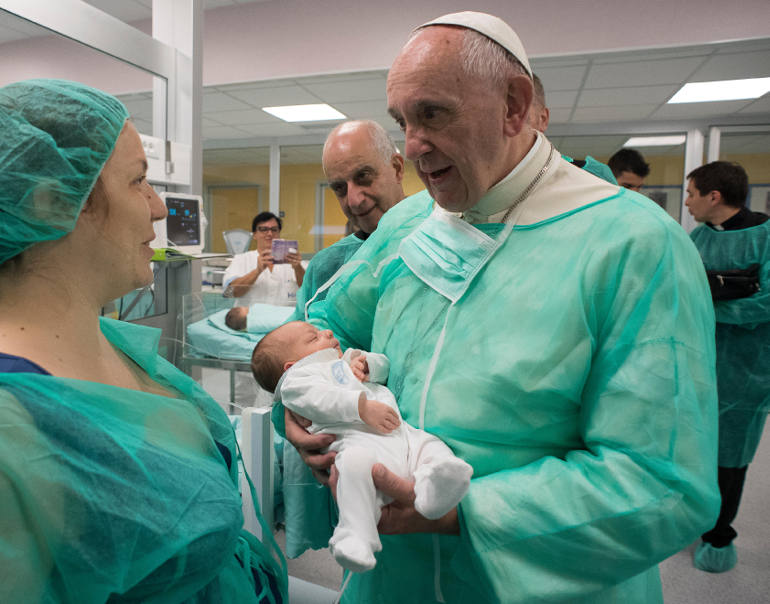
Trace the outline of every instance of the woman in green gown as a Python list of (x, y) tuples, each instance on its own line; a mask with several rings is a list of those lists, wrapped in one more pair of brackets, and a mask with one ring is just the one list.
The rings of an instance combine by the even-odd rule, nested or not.
[(117, 99), (81, 84), (54, 80), (31, 80), (0, 88), (0, 471), (0, 602), (235, 602), (272, 603), (287, 602), (286, 566), (272, 538), (266, 546), (244, 530), (234, 435), (225, 413), (196, 383), (158, 355), (159, 330), (99, 317), (102, 305), (152, 281), (150, 241), (154, 238), (152, 222), (166, 217), (166, 208), (146, 180), (147, 165), (141, 142), (124, 106)]

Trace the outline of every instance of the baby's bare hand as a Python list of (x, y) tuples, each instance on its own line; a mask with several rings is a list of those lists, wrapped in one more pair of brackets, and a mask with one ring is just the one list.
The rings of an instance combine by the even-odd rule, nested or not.
[(356, 357), (351, 360), (350, 365), (352, 371), (355, 377), (361, 382), (368, 381), (369, 375), (369, 370), (365, 355), (361, 355)]
[(367, 399), (363, 399), (359, 404), (359, 414), (363, 422), (383, 434), (388, 434), (398, 427), (400, 423), (400, 419), (396, 411), (388, 405), (379, 401)]

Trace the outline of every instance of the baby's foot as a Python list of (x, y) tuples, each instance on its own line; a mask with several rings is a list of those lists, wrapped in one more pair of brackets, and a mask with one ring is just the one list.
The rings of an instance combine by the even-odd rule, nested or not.
[(330, 550), (337, 562), (345, 569), (358, 573), (365, 572), (374, 568), (376, 561), (371, 548), (367, 544), (364, 540), (360, 539), (354, 535), (349, 535), (335, 542), (334, 537), (330, 542)]
[(472, 469), (470, 465), (458, 458), (451, 458), (435, 465), (429, 464), (419, 467), (415, 472), (415, 507), (420, 514), (429, 519), (436, 519), (442, 517), (457, 505), (468, 490)]

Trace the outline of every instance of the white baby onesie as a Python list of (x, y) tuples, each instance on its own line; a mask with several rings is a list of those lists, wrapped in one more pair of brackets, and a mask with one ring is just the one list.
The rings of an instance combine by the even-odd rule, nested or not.
[[(382, 506), (388, 503), (372, 483), (371, 468), (376, 463), (383, 463), (387, 468), (401, 477), (415, 479), (415, 509), (428, 519), (440, 518), (456, 506), (468, 490), (472, 467), (456, 457), (445, 443), (425, 431), (416, 429), (402, 421), (398, 428), (385, 435), (377, 432), (362, 421), (358, 413), (359, 400), (363, 397), (387, 404), (398, 412), (398, 407), (394, 396), (384, 384), (389, 370), (389, 361), (384, 355), (350, 349), (340, 359), (336, 349), (324, 349), (301, 359), (284, 374), (276, 387), (275, 400), (312, 422), (309, 433), (334, 433), (338, 439), (328, 448), (338, 452), (334, 462), (340, 475), (337, 485), (337, 501), (339, 509), (339, 522), (329, 543), (336, 560), (345, 568), (355, 572), (370, 570), (376, 563), (374, 553), (382, 549), (377, 530)], [(369, 381), (362, 383), (353, 374), (348, 363), (359, 354), (365, 354), (369, 368)]]

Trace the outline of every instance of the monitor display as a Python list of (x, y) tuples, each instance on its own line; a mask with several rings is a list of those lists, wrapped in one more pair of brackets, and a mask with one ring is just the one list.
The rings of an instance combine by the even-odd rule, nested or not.
[(167, 208), (168, 213), (165, 219), (153, 224), (157, 236), (151, 245), (154, 248), (172, 248), (186, 254), (197, 255), (202, 254), (205, 243), (205, 230), (206, 220), (203, 213), (201, 196), (176, 193), (164, 192), (159, 194)]
[(166, 219), (167, 225), (166, 231), (168, 246), (174, 248), (182, 246), (196, 246), (201, 245), (201, 228), (199, 204), (197, 200), (169, 196), (165, 198), (168, 214)]

